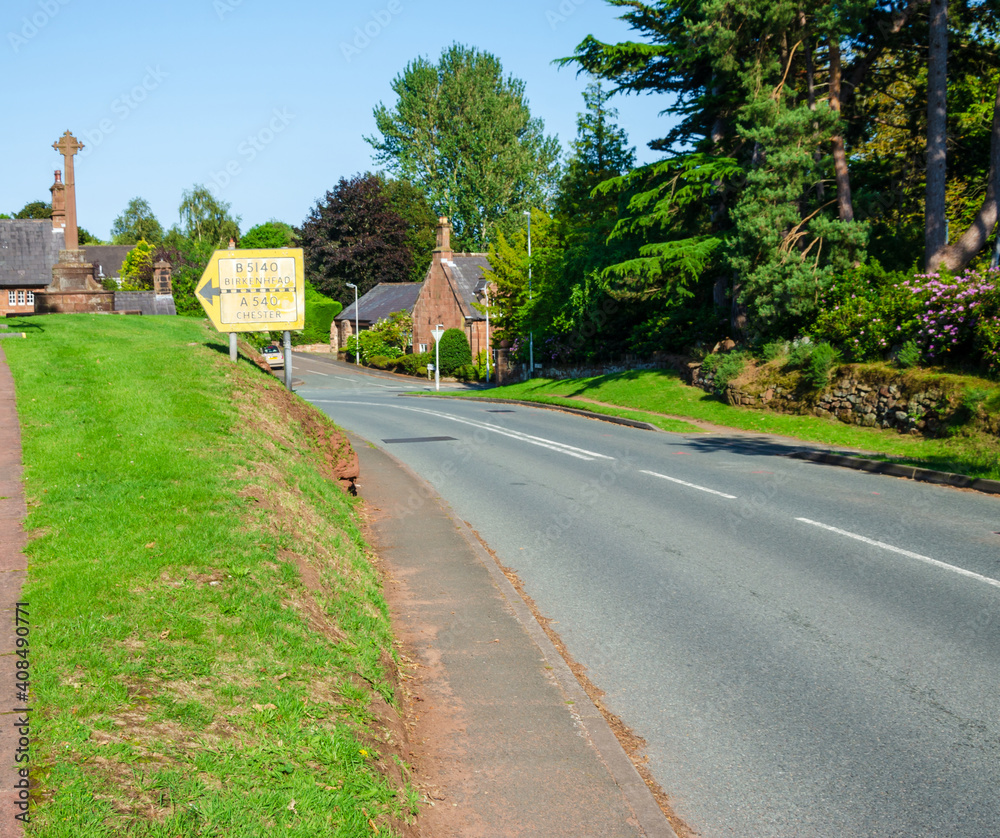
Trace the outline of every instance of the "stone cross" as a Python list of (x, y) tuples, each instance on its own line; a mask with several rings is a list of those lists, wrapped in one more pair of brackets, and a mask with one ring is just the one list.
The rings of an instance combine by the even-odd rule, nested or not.
[(73, 162), (73, 156), (85, 147), (67, 130), (61, 138), (53, 144), (53, 148), (64, 156), (66, 208), (65, 250), (78, 250), (78, 233), (76, 211), (75, 188), (75, 180)]

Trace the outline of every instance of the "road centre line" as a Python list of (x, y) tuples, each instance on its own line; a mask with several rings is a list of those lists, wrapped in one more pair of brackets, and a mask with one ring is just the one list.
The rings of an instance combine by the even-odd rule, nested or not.
[(728, 499), (736, 499), (738, 497), (691, 483), (656, 472), (645, 470), (640, 470), (642, 473), (669, 481), (681, 485), (715, 495)]
[(453, 421), (473, 427), (506, 436), (513, 439), (542, 447), (583, 460), (592, 460), (596, 459), (615, 460), (613, 457), (544, 438), (505, 428), (489, 423), (470, 420), (444, 413), (421, 408), (340, 400), (314, 400), (318, 404), (348, 404), (383, 408), (388, 407), (420, 413)]
[(796, 520), (841, 535), (899, 554), (966, 577), (1000, 588), (1000, 580), (984, 576), (957, 566), (945, 563), (935, 559), (900, 548), (841, 529), (805, 518), (796, 518)]

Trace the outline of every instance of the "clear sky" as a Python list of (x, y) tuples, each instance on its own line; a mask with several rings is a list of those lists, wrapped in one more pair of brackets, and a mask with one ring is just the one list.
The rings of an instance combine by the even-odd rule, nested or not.
[[(95, 235), (107, 239), (113, 220), (134, 196), (145, 197), (165, 229), (177, 222), (182, 192), (197, 183), (206, 184), (242, 218), (241, 230), (274, 218), (298, 226), (318, 199), (342, 177), (377, 168), (364, 137), (375, 132), (372, 110), (379, 103), (396, 104), (390, 84), (410, 60), (422, 55), (434, 61), (454, 41), (495, 54), (508, 74), (524, 80), (532, 113), (569, 148), (588, 78), (551, 61), (570, 54), (587, 33), (612, 42), (634, 36), (605, 0), (509, 0), (503, 3), (474, 0), (364, 0), (357, 2), (318, 2), (311, 0), (173, 0), (169, 2), (125, 2), (113, 0), (4, 0), (0, 14), (0, 77), (4, 78), (4, 123), (0, 136), (0, 212), (14, 213), (31, 200), (49, 200), (54, 171), (63, 160), (50, 146), (68, 129), (87, 147), (75, 159), (79, 224)], [(642, 163), (657, 158), (645, 145), (668, 131), (662, 96), (616, 97), (612, 101)]]

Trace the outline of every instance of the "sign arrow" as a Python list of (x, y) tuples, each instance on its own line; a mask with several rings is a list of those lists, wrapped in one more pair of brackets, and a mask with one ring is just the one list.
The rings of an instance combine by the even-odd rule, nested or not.
[(214, 300), (220, 296), (221, 292), (220, 288), (216, 285), (211, 283), (205, 287), (198, 290), (198, 295), (210, 306), (214, 305)]

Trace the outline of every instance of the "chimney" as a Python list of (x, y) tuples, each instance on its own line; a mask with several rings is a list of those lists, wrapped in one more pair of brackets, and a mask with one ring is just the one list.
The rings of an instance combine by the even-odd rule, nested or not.
[(50, 190), (52, 197), (51, 203), (52, 207), (52, 225), (54, 230), (65, 231), (66, 223), (66, 202), (65, 185), (62, 181), (62, 171), (57, 169), (55, 172), (55, 181)]
[(436, 229), (436, 237), (437, 245), (434, 251), (434, 257), (435, 261), (451, 260), (452, 254), (450, 236), (452, 227), (447, 217), (441, 216), (438, 221), (438, 225)]

